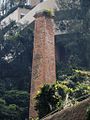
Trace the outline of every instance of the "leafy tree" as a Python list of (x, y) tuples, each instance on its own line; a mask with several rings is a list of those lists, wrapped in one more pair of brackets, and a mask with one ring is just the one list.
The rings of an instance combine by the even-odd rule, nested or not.
[(5, 100), (7, 103), (8, 104), (15, 104), (21, 107), (27, 107), (29, 100), (28, 93), (24, 91), (12, 90), (11, 91), (7, 91), (5, 94)]
[(19, 107), (14, 104), (12, 104), (8, 106), (7, 105), (5, 101), (6, 100), (0, 99), (0, 119), (3, 120), (5, 119), (10, 120), (10, 119), (13, 120), (20, 120), (20, 112)]
[(6, 95), (3, 95), (3, 100), (1, 97), (0, 102), (0, 119), (5, 120), (3, 119), (12, 120), (26, 120), (24, 119), (28, 118), (28, 104), (29, 100), (27, 99), (29, 99), (28, 94), (27, 92), (18, 91), (12, 90), (13, 91), (9, 91), (4, 94)]
[(58, 94), (56, 90), (55, 91), (55, 86), (51, 87), (53, 86), (45, 85), (46, 86), (42, 87), (40, 93), (39, 91), (39, 95), (38, 93), (35, 99), (37, 100), (36, 104), (35, 108), (36, 106), (36, 109), (38, 112), (40, 118), (44, 117), (46, 115), (52, 111), (58, 108), (58, 106), (59, 108), (62, 102), (60, 98), (61, 98)]
[(85, 120), (90, 120), (90, 105), (87, 109), (87, 117), (86, 115), (87, 119)]
[[(63, 50), (59, 49), (60, 59), (57, 64), (57, 78), (59, 82), (59, 83), (56, 84), (51, 86), (46, 85), (41, 91), (36, 98), (37, 99), (36, 108), (39, 112), (39, 116), (42, 117), (52, 111), (58, 108), (58, 107), (62, 108), (67, 106), (67, 101), (71, 102), (71, 106), (73, 98), (75, 100), (79, 97), (83, 95), (88, 95), (90, 92), (90, 77), (88, 73), (89, 72), (76, 71), (73, 69), (90, 70), (90, 22), (89, 24), (90, 18), (90, 0), (58, 0), (60, 4), (58, 4), (60, 8), (60, 10), (56, 16), (55, 23), (59, 22), (59, 28), (64, 34), (60, 36), (59, 37), (57, 41), (61, 41), (56, 43), (61, 48), (62, 46)], [(29, 25), (27, 28), (25, 24), (25, 26), (19, 25), (18, 27), (15, 23), (12, 25), (10, 25), (1, 30), (0, 31), (0, 86), (0, 99), (1, 97), (0, 103), (1, 101), (0, 108), (0, 119), (5, 120), (5, 119), (9, 120), (12, 119), (21, 120), (25, 120), (25, 118), (28, 118), (28, 93), (23, 91), (28, 91), (29, 87), (30, 76), (32, 63), (33, 39), (33, 31)], [(18, 4), (24, 4), (26, 0), (10, 0), (8, 4), (2, 5), (2, 13), (8, 12), (7, 15), (14, 11), (17, 7)], [(6, 7), (10, 4), (11, 8), (9, 12), (9, 7)], [(77, 100), (80, 101), (86, 98), (87, 97)], [(63, 55), (65, 59), (61, 59)], [(44, 101), (45, 99), (46, 103)], [(47, 110), (46, 108), (47, 105)]]
[(80, 101), (85, 100), (83, 99), (87, 98), (90, 93), (90, 86), (89, 88), (90, 82), (90, 73), (85, 71), (78, 70), (74, 70), (72, 75), (67, 76), (63, 76), (62, 80), (60, 82), (60, 80), (54, 84), (52, 85), (44, 85), (38, 93), (35, 99), (36, 99), (36, 107), (35, 105), (37, 112), (38, 110), (39, 117), (41, 118), (48, 114), (49, 113), (59, 108), (60, 109), (72, 106), (75, 104), (76, 104)]

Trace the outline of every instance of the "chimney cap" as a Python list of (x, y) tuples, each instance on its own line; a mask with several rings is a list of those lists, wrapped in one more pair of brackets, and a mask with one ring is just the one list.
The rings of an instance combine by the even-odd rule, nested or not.
[(36, 18), (42, 16), (49, 17), (53, 18), (54, 16), (54, 11), (45, 9), (43, 10), (41, 10), (35, 13), (34, 17)]

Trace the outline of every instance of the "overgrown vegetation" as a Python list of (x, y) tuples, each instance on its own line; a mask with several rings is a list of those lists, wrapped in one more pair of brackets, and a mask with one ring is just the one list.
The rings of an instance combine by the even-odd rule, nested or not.
[(53, 111), (57, 109), (61, 109), (69, 107), (75, 105), (73, 104), (77, 104), (78, 102), (83, 100), (88, 97), (89, 94), (90, 96), (90, 73), (88, 74), (87, 72), (83, 72), (79, 70), (75, 70), (72, 75), (68, 76), (63, 76), (62, 80), (60, 82), (60, 80), (55, 83), (57, 84), (49, 85), (44, 85), (41, 89), (41, 91), (38, 91), (38, 93), (36, 99), (37, 103), (36, 101), (36, 109), (38, 112), (40, 118), (41, 118)]
[(87, 117), (86, 115), (87, 119), (85, 120), (90, 120), (90, 105), (87, 109)]
[[(62, 9), (56, 13), (55, 23), (59, 23), (58, 29), (65, 34), (58, 36), (56, 36), (56, 46), (58, 49), (57, 69), (57, 83), (53, 85), (49, 86), (50, 85), (45, 85), (38, 94), (36, 98), (37, 101), (36, 106), (40, 118), (51, 112), (56, 109), (61, 108), (59, 109), (65, 108), (74, 104), (76, 104), (80, 101), (88, 97), (80, 98), (81, 96), (90, 94), (90, 72), (89, 74), (90, 68), (90, 0), (77, 0), (59, 0), (60, 4), (58, 2), (58, 6)], [(29, 90), (31, 71), (32, 62), (33, 40), (33, 31), (29, 25), (28, 27), (21, 25), (17, 26), (14, 21), (11, 24), (1, 30), (0, 31), (0, 120), (23, 120), (28, 119), (29, 94)], [(12, 1), (10, 11), (11, 14), (13, 7), (13, 2), (15, 2), (16, 1)]]
[(28, 101), (29, 96), (28, 98), (28, 93), (26, 92), (21, 91), (11, 90), (12, 91), (8, 91), (4, 94), (3, 95), (0, 99), (0, 119), (2, 120), (6, 120), (4, 119), (9, 120), (14, 120), (12, 119), (17, 120), (25, 120), (25, 118), (28, 118), (28, 105), (27, 107), (29, 100)]
[[(0, 40), (0, 68), (3, 68), (1, 69), (0, 70), (0, 120), (24, 120), (27, 118), (28, 120), (28, 115), (29, 97), (29, 83), (30, 71), (32, 55), (32, 50), (33, 42), (32, 44), (33, 38), (33, 32), (29, 26), (26, 28), (22, 25), (17, 26), (15, 22), (13, 22), (12, 20), (11, 25), (9, 25), (6, 30), (6, 28), (1, 31), (0, 32), (1, 33)], [(23, 28), (23, 32), (22, 30)]]

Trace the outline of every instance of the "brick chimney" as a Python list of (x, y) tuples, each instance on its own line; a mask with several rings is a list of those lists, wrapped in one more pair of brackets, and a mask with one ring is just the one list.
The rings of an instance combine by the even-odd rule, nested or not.
[(55, 33), (54, 28), (54, 22), (52, 17), (49, 13), (44, 11), (45, 12), (40, 12), (35, 15), (36, 20), (35, 21), (35, 25), (34, 42), (33, 58), (32, 71), (31, 87), (30, 90), (30, 105), (29, 114), (29, 118), (32, 117), (36, 118), (35, 117), (37, 116), (37, 112), (35, 110), (34, 105), (35, 107), (35, 102), (34, 97), (35, 97), (37, 93), (44, 84), (51, 84), (55, 83), (56, 79), (56, 73), (55, 56), (55, 42), (54, 37)]

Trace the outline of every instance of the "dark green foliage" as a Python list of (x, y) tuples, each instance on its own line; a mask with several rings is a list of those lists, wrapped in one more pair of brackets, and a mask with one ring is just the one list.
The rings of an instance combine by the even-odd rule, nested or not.
[[(62, 81), (66, 81), (67, 84), (66, 84), (68, 88), (72, 88), (73, 89), (73, 93), (72, 91), (71, 96), (74, 98), (80, 98), (78, 97), (90, 94), (90, 74), (89, 76), (90, 73), (83, 71), (84, 72), (77, 70), (72, 70), (72, 72), (69, 72), (72, 74), (66, 74), (68, 75), (64, 74), (63, 75), (62, 77), (59, 73), (58, 76), (59, 74), (58, 78), (60, 78), (57, 80), (64, 82)], [(83, 99), (85, 99), (84, 97)], [(81, 98), (80, 100), (82, 100)]]
[(3, 120), (22, 120), (20, 116), (21, 113), (20, 112), (19, 107), (17, 107), (14, 105), (7, 106), (5, 105), (0, 105), (0, 119)]
[(58, 108), (58, 106), (59, 108), (62, 102), (60, 98), (61, 98), (55, 89), (55, 86), (51, 87), (53, 86), (45, 85), (46, 86), (42, 87), (40, 92), (36, 97), (35, 99), (37, 100), (36, 104), (35, 108), (36, 106), (36, 109), (38, 112), (40, 118), (44, 117), (46, 115), (52, 111)]
[[(65, 105), (65, 101), (67, 94), (69, 95), (68, 99), (72, 104), (72, 99), (76, 100), (77, 98), (81, 96), (90, 94), (90, 77), (84, 74), (84, 75), (80, 72), (75, 72), (75, 69), (88, 70), (90, 70), (90, 0), (80, 0), (81, 4), (79, 4), (78, 0), (59, 0), (60, 4), (59, 4), (59, 8), (61, 4), (61, 7), (62, 10), (58, 11), (56, 15), (55, 22), (59, 21), (60, 24), (59, 28), (61, 32), (65, 32), (64, 34), (57, 36), (56, 37), (56, 45), (59, 49), (59, 53), (58, 57), (60, 58), (57, 62), (57, 80), (60, 82), (52, 86), (46, 85), (42, 89), (41, 91), (36, 98), (37, 102), (36, 107), (39, 113), (40, 118), (54, 110), (58, 108), (58, 107), (63, 108)], [(22, 25), (17, 26), (13, 20), (11, 24), (4, 28), (5, 29), (0, 30), (0, 120), (25, 120), (25, 118), (28, 118), (29, 95), (28, 94), (30, 82), (31, 70), (32, 62), (33, 40), (33, 31), (29, 25), (26, 29), (26, 27)], [(24, 6), (24, 0), (20, 0), (19, 5), (15, 5), (15, 0), (11, 0), (10, 6), (10, 10), (6, 10), (6, 14), (0, 18), (0, 20), (1, 20), (9, 14), (13, 12), (18, 6), (31, 8), (30, 6)], [(87, 97), (77, 100), (79, 101), (83, 100)], [(4, 10), (3, 6), (1, 10)]]
[(25, 118), (28, 118), (28, 111), (29, 97), (27, 92), (23, 91), (11, 90), (13, 91), (9, 91), (5, 92), (4, 96), (3, 94), (3, 100), (1, 97), (0, 102), (0, 119), (3, 120), (5, 119), (10, 120), (25, 120)]
[(11, 90), (12, 91), (7, 91), (5, 94), (5, 100), (7, 103), (8, 104), (15, 104), (21, 107), (24, 107), (30, 103), (28, 103), (29, 101), (29, 97), (27, 92), (23, 91)]
[[(1, 45), (3, 49), (0, 49), (0, 87), (0, 120), (24, 120), (27, 118), (28, 120), (28, 114), (29, 98), (28, 89), (29, 91), (30, 77), (31, 66), (32, 60), (31, 62), (32, 56), (32, 49), (33, 43), (32, 45), (33, 37), (33, 31), (28, 27), (22, 31), (20, 30), (25, 26), (19, 25), (21, 26), (17, 26), (14, 21), (14, 24), (11, 24), (11, 26), (8, 26), (7, 29), (3, 29), (1, 32), (2, 38), (0, 35), (1, 40), (0, 41), (0, 45)], [(9, 55), (12, 55), (12, 58), (5, 60), (4, 57)], [(5, 34), (8, 36), (3, 36)]]
[(90, 120), (90, 105), (87, 109), (87, 117), (86, 115), (87, 119), (85, 120)]
[(5, 91), (5, 85), (3, 81), (4, 80), (0, 80), (0, 97), (2, 97), (4, 95)]
[[(5, 30), (3, 30), (4, 35), (5, 33), (5, 31), (7, 32), (6, 36), (0, 40), (0, 45), (1, 45), (3, 49), (0, 49), (0, 78), (3, 82), (5, 86), (5, 88), (9, 90), (13, 89), (28, 90), (29, 88), (29, 82), (32, 60), (32, 55), (33, 39), (33, 32), (30, 28), (29, 25), (25, 30), (24, 28), (22, 32), (21, 29), (25, 26), (17, 26), (14, 22), (14, 25), (8, 27), (7, 31)], [(10, 55), (12, 57), (9, 59), (7, 59)], [(7, 56), (6, 58), (4, 57)]]
[[(89, 56), (90, 50), (90, 43), (89, 45), (90, 37), (90, 11), (90, 0), (85, 0), (87, 1), (82, 0), (78, 1), (80, 0), (57, 0), (58, 2), (58, 4), (61, 10), (57, 12), (56, 11), (56, 16), (55, 21), (57, 25), (58, 22), (58, 29), (60, 29), (60, 31), (64, 32), (64, 35), (60, 35), (56, 36), (56, 45), (60, 46), (61, 44), (63, 47), (65, 52), (64, 52), (63, 56), (61, 56), (60, 55), (62, 55), (63, 49), (58, 50), (61, 51), (59, 54), (60, 59), (58, 62), (60, 62), (60, 64), (64, 64), (65, 65), (64, 68), (70, 67), (75, 68), (89, 69), (90, 71), (90, 54)], [(64, 59), (61, 58), (64, 56)], [(62, 69), (61, 67), (60, 69)]]
[[(84, 71), (77, 70), (73, 70), (72, 75), (64, 76), (63, 77), (61, 81), (60, 80), (56, 83), (53, 85), (44, 85), (41, 89), (41, 91), (39, 91), (36, 97), (36, 107), (35, 105), (37, 112), (38, 110), (39, 117), (41, 118), (53, 111), (59, 108), (60, 109), (64, 108), (68, 106), (72, 106), (78, 102), (83, 100), (87, 98), (90, 94), (90, 71), (89, 73)], [(88, 96), (85, 96), (86, 95)], [(84, 96), (86, 97), (83, 97)]]

